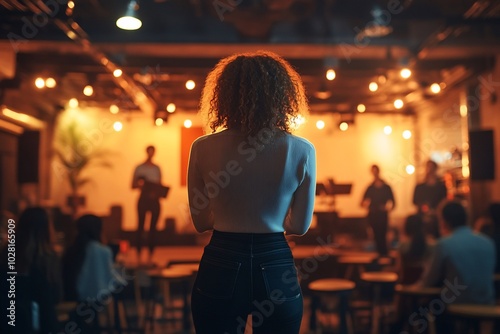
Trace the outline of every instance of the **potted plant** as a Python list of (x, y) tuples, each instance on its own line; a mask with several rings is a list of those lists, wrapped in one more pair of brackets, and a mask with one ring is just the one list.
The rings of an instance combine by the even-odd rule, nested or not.
[(96, 144), (92, 144), (79, 126), (75, 120), (63, 127), (59, 127), (55, 137), (54, 146), (54, 153), (62, 167), (61, 171), (67, 179), (71, 190), (70, 194), (67, 198), (67, 204), (71, 210), (72, 217), (75, 218), (78, 211), (78, 207), (85, 205), (85, 198), (81, 193), (81, 188), (92, 181), (91, 178), (83, 175), (85, 170), (90, 167), (101, 166), (99, 167), (111, 168), (112, 166), (108, 159), (111, 151), (99, 149)]

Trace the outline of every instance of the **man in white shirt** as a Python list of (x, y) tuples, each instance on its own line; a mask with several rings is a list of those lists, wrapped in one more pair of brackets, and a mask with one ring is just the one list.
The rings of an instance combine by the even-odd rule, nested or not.
[(144, 229), (146, 212), (150, 212), (150, 224), (148, 241), (149, 253), (149, 259), (151, 260), (155, 245), (154, 236), (155, 227), (159, 217), (160, 211), (160, 206), (158, 194), (153, 191), (149, 191), (150, 187), (145, 187), (147, 183), (161, 184), (161, 171), (158, 165), (155, 164), (151, 161), (155, 153), (155, 146), (149, 146), (146, 149), (147, 157), (146, 161), (136, 167), (133, 175), (132, 188), (141, 190), (137, 208), (138, 212), (137, 246), (138, 257), (140, 261), (142, 245), (142, 238)]

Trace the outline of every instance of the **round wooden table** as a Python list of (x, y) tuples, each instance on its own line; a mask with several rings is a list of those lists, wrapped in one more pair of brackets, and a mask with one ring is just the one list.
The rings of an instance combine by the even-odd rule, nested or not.
[(353, 273), (355, 268), (357, 268), (358, 274), (361, 275), (365, 270), (365, 266), (373, 263), (377, 256), (378, 255), (372, 254), (367, 254), (365, 255), (350, 255), (342, 256), (338, 257), (337, 262), (341, 264), (347, 265), (345, 276), (346, 279), (352, 279)]
[(447, 312), (453, 317), (458, 320), (465, 320), (465, 329), (467, 333), (472, 329), (475, 334), (480, 334), (481, 322), (486, 321), (493, 321), (494, 326), (493, 333), (500, 333), (500, 306), (494, 305), (459, 304), (449, 305), (447, 308)]
[(310, 329), (315, 332), (317, 325), (316, 311), (319, 305), (319, 296), (327, 294), (339, 295), (340, 299), (339, 311), (340, 325), (340, 334), (346, 334), (349, 332), (347, 323), (348, 305), (348, 295), (355, 288), (356, 284), (352, 281), (341, 279), (322, 279), (311, 282), (308, 286), (309, 290), (314, 294), (311, 303)]

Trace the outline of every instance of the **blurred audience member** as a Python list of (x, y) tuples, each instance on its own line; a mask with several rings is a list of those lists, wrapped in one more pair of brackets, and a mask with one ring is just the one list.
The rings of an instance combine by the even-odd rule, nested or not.
[(489, 205), (489, 206), (486, 214), (477, 219), (478, 220), (474, 223), (474, 227), (476, 231), (485, 234), (493, 239), (496, 249), (496, 260), (495, 273), (500, 273), (500, 203), (493, 203)]
[[(52, 247), (50, 222), (47, 214), (42, 208), (34, 207), (25, 209), (16, 223), (15, 232), (15, 263), (13, 268), (8, 263), (8, 248), (4, 247), (1, 253), (1, 265), (3, 269), (1, 277), (2, 292), (0, 308), (5, 312), (13, 300), (15, 301), (15, 327), (8, 325), (9, 317), (3, 316), (0, 327), (0, 333), (20, 333), (24, 334), (37, 333), (57, 333), (58, 325), (55, 308), (61, 297), (61, 277), (59, 260)], [(10, 298), (7, 293), (11, 283), (6, 280), (13, 277), (15, 281), (15, 298)], [(17, 275), (9, 275), (8, 272), (17, 272)]]
[(387, 241), (388, 219), (388, 212), (394, 209), (395, 205), (395, 201), (391, 187), (380, 177), (380, 170), (378, 165), (371, 165), (371, 172), (374, 178), (373, 182), (369, 185), (364, 194), (362, 199), (361, 206), (368, 209), (368, 213), (367, 220), (373, 231), (377, 251), (380, 256), (386, 256), (388, 253)]
[[(77, 231), (77, 235), (74, 242), (68, 247), (63, 257), (63, 265), (65, 296), (66, 300), (85, 302), (94, 307), (97, 302), (98, 311), (102, 309), (105, 304), (109, 303), (109, 299), (114, 289), (119, 288), (122, 281), (113, 268), (113, 261), (111, 249), (101, 243), (102, 223), (102, 219), (92, 214), (88, 214), (81, 217), (76, 221)], [(98, 318), (93, 312), (94, 316), (84, 320), (88, 323), (90, 322), (94, 328), (98, 325)]]
[(406, 220), (404, 228), (404, 233), (407, 239), (399, 245), (400, 281), (403, 284), (413, 284), (421, 277), (426, 263), (430, 258), (433, 252), (434, 242), (429, 242), (426, 237), (424, 230), (424, 224), (420, 215), (415, 214), (408, 217)]
[(447, 290), (442, 295), (447, 296), (445, 302), (454, 303), (485, 304), (494, 304), (493, 274), (495, 265), (495, 246), (489, 238), (481, 234), (474, 233), (471, 228), (467, 226), (467, 214), (463, 206), (457, 202), (446, 202), (442, 208), (440, 219), (443, 230), (448, 236), (444, 237), (437, 242), (432, 260), (428, 269), (425, 273), (421, 282), (423, 286), (444, 286)]
[(438, 167), (437, 163), (429, 159), (426, 163), (426, 169), (424, 181), (415, 187), (413, 197), (413, 203), (417, 206), (419, 214), (422, 215), (427, 231), (436, 238), (440, 237), (438, 220), (436, 211), (440, 203), (447, 198), (447, 190), (444, 183), (437, 174)]

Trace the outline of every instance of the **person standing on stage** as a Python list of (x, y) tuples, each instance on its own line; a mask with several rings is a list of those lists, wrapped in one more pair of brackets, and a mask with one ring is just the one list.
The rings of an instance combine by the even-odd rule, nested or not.
[(376, 165), (372, 165), (371, 170), (374, 180), (368, 187), (364, 194), (361, 206), (368, 209), (368, 222), (373, 231), (376, 248), (380, 256), (384, 256), (388, 254), (386, 235), (388, 227), (388, 212), (395, 208), (395, 201), (391, 187), (386, 182), (380, 178), (380, 168)]
[(139, 262), (141, 253), (146, 213), (150, 211), (150, 226), (148, 236), (149, 260), (151, 260), (155, 245), (154, 242), (154, 233), (160, 212), (159, 196), (154, 191), (149, 191), (144, 186), (146, 182), (161, 184), (161, 171), (158, 165), (154, 164), (152, 160), (155, 153), (155, 146), (149, 146), (146, 148), (147, 156), (146, 161), (136, 167), (133, 175), (132, 188), (141, 190), (140, 196), (138, 202), (137, 208), (138, 212), (137, 247), (137, 249)]
[(436, 211), (440, 203), (447, 198), (447, 190), (445, 184), (437, 175), (438, 165), (433, 160), (428, 160), (426, 163), (426, 171), (424, 181), (415, 187), (413, 198), (413, 203), (417, 206), (419, 215), (420, 213), (426, 226), (427, 232), (436, 238), (440, 238), (439, 226)]

